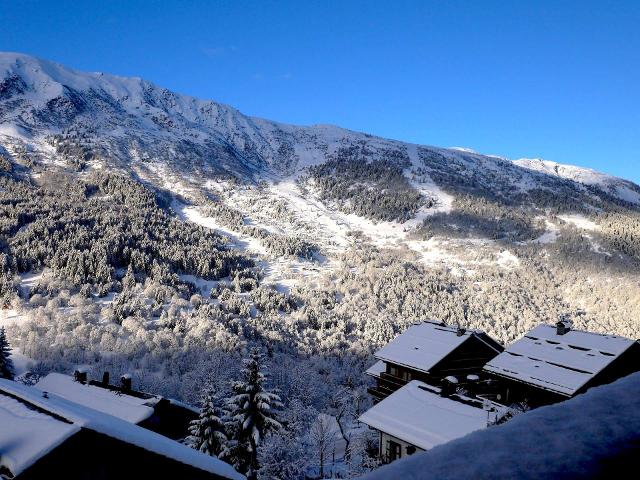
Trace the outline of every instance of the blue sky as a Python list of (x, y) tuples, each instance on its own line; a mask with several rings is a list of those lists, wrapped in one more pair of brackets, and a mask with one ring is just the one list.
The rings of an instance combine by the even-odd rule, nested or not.
[(80, 69), (139, 76), (176, 91), (230, 104), (248, 114), (296, 124), (330, 123), (391, 138), (442, 146), (462, 146), (511, 158), (538, 157), (595, 168), (640, 182), (640, 1), (399, 1), (181, 1), (0, 1), (0, 50), (26, 52)]

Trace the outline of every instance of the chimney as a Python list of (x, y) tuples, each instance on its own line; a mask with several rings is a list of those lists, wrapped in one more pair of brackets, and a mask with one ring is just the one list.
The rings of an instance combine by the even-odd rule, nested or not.
[(455, 393), (456, 393), (456, 388), (458, 383), (458, 379), (453, 376), (448, 376), (442, 380), (441, 385), (441, 391), (440, 393), (442, 397), (448, 397)]
[(87, 381), (87, 373), (86, 369), (82, 368), (77, 368), (74, 372), (74, 380), (81, 383), (86, 383)]
[(556, 324), (556, 331), (557, 335), (563, 335), (570, 331), (572, 326), (571, 320), (566, 316), (564, 314)]
[(466, 329), (459, 326), (457, 328), (456, 335), (459, 337), (463, 336), (466, 332)]
[(103, 386), (108, 386), (109, 384), (109, 373), (108, 371), (104, 371), (102, 378), (102, 382)]
[(127, 373), (121, 376), (121, 388), (123, 392), (130, 392), (132, 389), (132, 378), (130, 374)]

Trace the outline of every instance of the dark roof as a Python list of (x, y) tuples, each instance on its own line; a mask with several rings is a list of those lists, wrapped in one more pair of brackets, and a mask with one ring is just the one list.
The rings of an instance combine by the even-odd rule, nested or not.
[(163, 436), (121, 419), (70, 401), (54, 394), (46, 394), (37, 388), (26, 386), (10, 380), (0, 379), (0, 421), (3, 427), (0, 431), (0, 443), (3, 447), (0, 462), (15, 475), (27, 468), (82, 429), (90, 430), (169, 458), (189, 466), (229, 479), (243, 479), (244, 477), (227, 464)]
[(483, 332), (479, 331), (460, 329), (440, 323), (428, 321), (411, 326), (381, 349), (375, 353), (375, 357), (380, 360), (411, 368), (420, 371), (427, 372), (460, 346), (471, 338), (476, 338), (498, 353), (503, 350), (502, 346)]

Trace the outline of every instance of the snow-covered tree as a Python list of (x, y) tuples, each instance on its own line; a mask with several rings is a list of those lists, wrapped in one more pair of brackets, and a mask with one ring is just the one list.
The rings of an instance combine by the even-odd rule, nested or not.
[(187, 442), (191, 447), (211, 456), (220, 457), (224, 457), (227, 452), (227, 444), (228, 440), (225, 433), (224, 412), (217, 404), (218, 400), (212, 391), (208, 390), (205, 394), (202, 407), (198, 418), (191, 421), (189, 429), (190, 436), (187, 438)]
[(317, 463), (319, 471), (319, 478), (325, 478), (325, 467), (328, 457), (335, 448), (336, 438), (336, 433), (330, 417), (325, 414), (319, 414), (310, 430), (309, 434), (312, 447), (316, 454)]
[(3, 378), (13, 380), (14, 376), (14, 368), (10, 352), (11, 348), (7, 339), (4, 327), (0, 328), (0, 378)]
[(232, 384), (232, 388), (235, 395), (228, 400), (228, 407), (230, 414), (230, 422), (229, 426), (234, 443), (231, 450), (231, 457), (237, 469), (245, 473), (249, 479), (255, 479), (259, 468), (258, 461), (258, 447), (267, 435), (280, 429), (282, 424), (276, 419), (276, 411), (283, 406), (278, 395), (266, 388), (267, 377), (264, 365), (264, 356), (258, 348), (253, 348), (248, 358), (243, 361), (242, 378)]

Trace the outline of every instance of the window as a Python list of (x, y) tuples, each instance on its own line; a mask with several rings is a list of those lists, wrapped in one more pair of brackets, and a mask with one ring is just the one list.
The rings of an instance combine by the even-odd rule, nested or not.
[(387, 456), (388, 462), (392, 462), (400, 458), (401, 458), (401, 445), (396, 442), (389, 440), (387, 443)]

